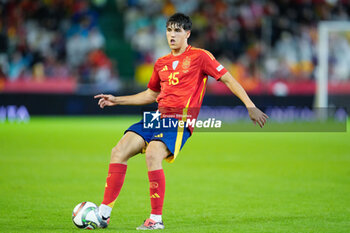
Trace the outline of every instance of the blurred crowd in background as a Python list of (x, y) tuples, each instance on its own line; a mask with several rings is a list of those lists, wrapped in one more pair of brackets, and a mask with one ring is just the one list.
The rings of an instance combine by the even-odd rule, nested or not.
[[(350, 1), (342, 0), (276, 0), (256, 1), (224, 0), (190, 1), (182, 0), (160, 1), (142, 0), (133, 0), (124, 2), (126, 28), (125, 33), (126, 38), (132, 42), (133, 46), (139, 53), (140, 63), (140, 69), (146, 70), (145, 64), (154, 62), (157, 58), (166, 53), (167, 43), (164, 39), (164, 27), (167, 17), (177, 11), (190, 15), (193, 21), (193, 28), (190, 39), (192, 45), (209, 50), (247, 88), (254, 88), (261, 81), (274, 79), (287, 80), (291, 82), (314, 79), (317, 63), (317, 45), (318, 39), (317, 30), (318, 22), (322, 20), (349, 20), (350, 12)], [(330, 46), (330, 77), (334, 80), (350, 80), (350, 31), (341, 34), (335, 33), (332, 38)], [(139, 78), (141, 81), (146, 79), (145, 75)], [(143, 72), (139, 72), (141, 76)]]
[(0, 8), (1, 21), (0, 22), (0, 76), (12, 81), (19, 79), (33, 79), (38, 81), (46, 79), (75, 79), (80, 83), (89, 83), (110, 85), (117, 78), (118, 74), (114, 69), (112, 61), (108, 58), (103, 50), (105, 39), (99, 28), (98, 21), (98, 14), (90, 8), (89, 1), (54, 0), (42, 1), (32, 1), (28, 0), (18, 1), (13, 1), (1, 1)]
[[(190, 39), (190, 45), (207, 49), (249, 90), (268, 80), (284, 80), (295, 82), (314, 79), (317, 63), (317, 44), (318, 40), (317, 29), (318, 22), (322, 20), (350, 20), (350, 1), (344, 0), (267, 0), (263, 1), (219, 0), (116, 0), (117, 14), (123, 14), (124, 24), (124, 39), (130, 42), (135, 53), (135, 77), (128, 77), (144, 85), (148, 81), (156, 59), (167, 54), (169, 50), (165, 36), (165, 24), (168, 17), (176, 12), (182, 12), (191, 16), (193, 23), (193, 28)], [(112, 89), (117, 87), (119, 75), (115, 60), (108, 57), (104, 48), (107, 39), (99, 27), (98, 14), (87, 0), (47, 0), (43, 1), (17, 0), (1, 0), (0, 5), (0, 78), (13, 81), (19, 79), (31, 79), (35, 80), (72, 78), (82, 84), (102, 84)], [(331, 79), (341, 82), (350, 78), (350, 31), (331, 35), (329, 63)]]

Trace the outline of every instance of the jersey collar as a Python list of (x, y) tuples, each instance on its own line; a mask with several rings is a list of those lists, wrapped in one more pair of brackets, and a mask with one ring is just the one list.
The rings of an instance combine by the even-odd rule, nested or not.
[(191, 45), (188, 45), (185, 50), (184, 52), (179, 55), (175, 56), (171, 53), (173, 52), (169, 53), (172, 55), (170, 56), (176, 57), (180, 57), (181, 56), (191, 49)]

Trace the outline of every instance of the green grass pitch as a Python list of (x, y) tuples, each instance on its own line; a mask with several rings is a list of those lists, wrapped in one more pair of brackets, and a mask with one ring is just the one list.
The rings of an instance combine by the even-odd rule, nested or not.
[[(164, 232), (258, 232), (308, 232), (328, 232), (341, 233), (350, 232), (350, 133), (268, 133), (196, 133), (189, 139), (174, 164), (164, 163), (165, 173), (167, 181), (163, 218), (166, 228)], [(25, 124), (0, 123), (0, 232), (37, 232), (83, 232), (72, 224), (71, 213), (74, 206), (83, 201), (91, 201), (99, 204), (102, 200), (111, 148), (115, 145), (127, 127), (138, 119), (134, 117), (73, 117), (69, 118), (32, 118), (30, 122)], [(109, 228), (101, 231), (110, 232), (136, 232), (135, 228), (149, 215), (150, 207), (147, 172), (144, 155), (139, 155), (129, 161), (125, 183), (112, 214)]]

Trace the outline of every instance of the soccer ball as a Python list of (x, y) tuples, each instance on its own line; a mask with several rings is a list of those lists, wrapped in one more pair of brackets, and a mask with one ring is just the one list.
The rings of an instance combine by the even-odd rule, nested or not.
[(73, 209), (72, 216), (73, 223), (79, 228), (88, 229), (95, 229), (99, 227), (100, 226), (101, 218), (98, 212), (98, 208), (97, 205), (91, 202), (83, 202), (79, 204)]

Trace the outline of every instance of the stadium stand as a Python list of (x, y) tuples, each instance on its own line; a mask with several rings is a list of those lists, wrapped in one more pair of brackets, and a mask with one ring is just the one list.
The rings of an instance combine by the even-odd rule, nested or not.
[[(240, 81), (247, 91), (253, 94), (271, 94), (280, 95), (313, 93), (315, 89), (315, 72), (317, 64), (317, 23), (322, 20), (349, 20), (350, 12), (350, 2), (345, 0), (278, 0), (255, 1), (224, 0), (212, 1), (159, 0), (77, 1), (68, 0), (60, 1), (56, 0), (36, 1), (2, 0), (0, 4), (1, 19), (0, 26), (0, 91), (22, 90), (24, 82), (34, 82), (34, 93), (41, 90), (62, 92), (62, 88), (55, 89), (55, 85), (45, 85), (41, 88), (35, 88), (35, 82), (56, 81), (70, 88), (68, 92), (91, 93), (101, 90), (115, 91), (127, 82), (144, 87), (150, 76), (155, 59), (169, 52), (164, 35), (166, 18), (177, 11), (188, 14), (193, 18), (194, 26), (190, 40), (190, 44), (210, 50), (224, 66)], [(335, 37), (331, 45), (330, 68), (331, 90), (349, 93), (350, 63), (350, 35), (348, 31), (345, 36)], [(227, 93), (220, 83), (210, 82), (208, 88), (209, 92), (220, 94)]]

